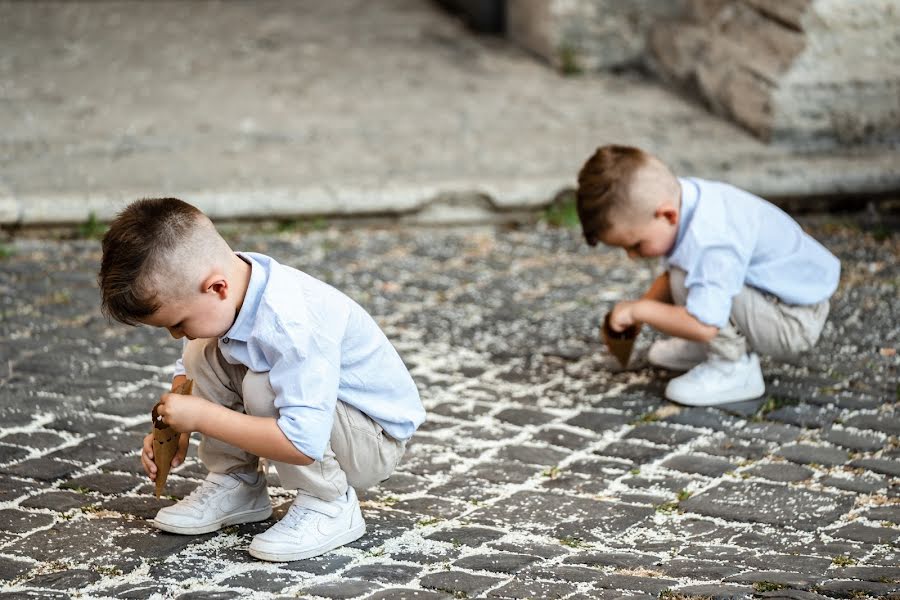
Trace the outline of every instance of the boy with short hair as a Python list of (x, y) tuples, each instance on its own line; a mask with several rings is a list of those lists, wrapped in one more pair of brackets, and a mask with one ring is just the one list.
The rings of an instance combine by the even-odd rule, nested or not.
[[(159, 511), (153, 523), (161, 530), (182, 534), (207, 533), (229, 525), (264, 520), (272, 514), (264, 473), (258, 471), (258, 457), (272, 460), (283, 487), (297, 490), (297, 497), (283, 519), (253, 539), (249, 553), (262, 560), (289, 561), (316, 556), (363, 536), (365, 527), (354, 488), (367, 488), (388, 478), (400, 460), (407, 441), (426, 417), (415, 385), (402, 360), (370, 315), (350, 298), (325, 283), (262, 254), (233, 252), (204, 213), (179, 199), (167, 198), (134, 201), (117, 216), (102, 242), (103, 255), (99, 276), (103, 312), (119, 322), (167, 328), (173, 337), (187, 339), (171, 389), (177, 389), (188, 375), (194, 382), (194, 395), (163, 394), (157, 414), (182, 435), (172, 466), (183, 463), (191, 431), (202, 433), (199, 455), (210, 475), (185, 499)], [(150, 478), (156, 478), (151, 435), (145, 437), (141, 461)]]
[(594, 247), (598, 242), (626, 249), (629, 257), (662, 257), (666, 268), (640, 300), (618, 302), (611, 312), (610, 325), (615, 332), (641, 322), (673, 337), (653, 343), (647, 357), (655, 365), (688, 372), (668, 382), (665, 397), (686, 405), (716, 405), (759, 397), (766, 391), (757, 353), (786, 359), (815, 346), (828, 315), (829, 299), (839, 283), (840, 265), (838, 259), (805, 232), (787, 214), (765, 200), (727, 184), (692, 178), (677, 178), (659, 159), (635, 147), (611, 145), (601, 147), (585, 163), (578, 176), (577, 209), (587, 243)]

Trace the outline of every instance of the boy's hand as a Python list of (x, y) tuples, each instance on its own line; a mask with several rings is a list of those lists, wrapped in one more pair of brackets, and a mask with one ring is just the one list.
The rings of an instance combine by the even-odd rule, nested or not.
[(157, 413), (167, 425), (182, 433), (187, 432), (197, 431), (201, 422), (204, 412), (208, 412), (211, 403), (205, 399), (192, 395), (184, 395), (172, 393), (167, 393), (162, 395), (160, 402), (156, 407)]
[(610, 328), (616, 332), (620, 332), (637, 323), (634, 314), (634, 307), (641, 301), (623, 301), (616, 304), (613, 308), (610, 314)]
[[(141, 455), (141, 462), (144, 469), (151, 480), (155, 482), (156, 476), (157, 468), (153, 459), (153, 446), (154, 436), (152, 432), (143, 439), (143, 447)], [(179, 440), (178, 449), (170, 464), (172, 468), (176, 467), (184, 462), (190, 439), (190, 433), (181, 433)]]

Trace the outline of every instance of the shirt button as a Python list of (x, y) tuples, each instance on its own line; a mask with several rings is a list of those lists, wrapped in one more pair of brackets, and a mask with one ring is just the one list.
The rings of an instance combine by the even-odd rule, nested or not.
[(230, 338), (226, 337), (223, 337), (222, 340), (223, 343), (228, 344), (230, 342)]

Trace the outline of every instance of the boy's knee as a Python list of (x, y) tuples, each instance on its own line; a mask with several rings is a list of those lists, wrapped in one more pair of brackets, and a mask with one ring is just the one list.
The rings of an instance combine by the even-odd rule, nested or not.
[(268, 372), (255, 372), (249, 371), (244, 375), (242, 386), (245, 413), (254, 416), (277, 416), (278, 412), (274, 405), (275, 397), (275, 393), (270, 384)]
[(185, 369), (188, 373), (194, 373), (203, 368), (202, 365), (210, 365), (217, 361), (218, 346), (216, 338), (204, 339), (198, 338), (187, 342), (183, 352), (183, 361)]

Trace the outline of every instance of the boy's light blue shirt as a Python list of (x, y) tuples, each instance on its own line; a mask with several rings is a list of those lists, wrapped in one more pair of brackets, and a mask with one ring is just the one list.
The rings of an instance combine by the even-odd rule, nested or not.
[[(299, 451), (316, 460), (321, 460), (331, 435), (337, 399), (352, 405), (381, 425), (387, 434), (399, 440), (409, 439), (426, 416), (416, 387), (401, 358), (371, 316), (353, 300), (333, 287), (298, 270), (280, 264), (270, 257), (255, 253), (237, 253), (252, 266), (250, 283), (237, 318), (227, 333), (218, 340), (218, 347), (229, 364), (244, 364), (253, 372), (268, 372), (270, 383), (276, 395), (275, 404), (279, 412), (277, 425)], [(180, 360), (176, 367), (176, 375), (184, 371)]]
[(802, 305), (814, 304), (829, 298), (837, 288), (840, 275), (840, 261), (820, 244), (802, 230), (798, 223), (774, 205), (754, 195), (727, 184), (694, 178), (679, 178), (682, 194), (679, 229), (674, 247), (664, 261), (686, 271), (687, 311), (703, 323), (721, 328), (728, 324), (733, 297), (746, 285), (768, 292), (789, 304)]

